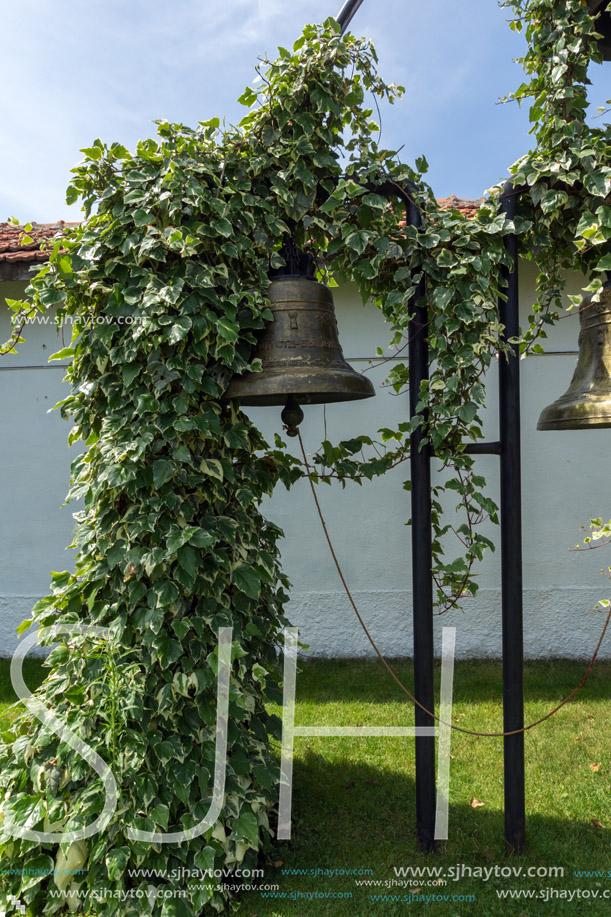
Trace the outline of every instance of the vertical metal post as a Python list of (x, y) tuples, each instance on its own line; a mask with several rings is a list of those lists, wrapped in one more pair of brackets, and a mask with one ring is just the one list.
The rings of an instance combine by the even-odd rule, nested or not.
[[(421, 446), (424, 433), (421, 427), (410, 435), (410, 466), (411, 488), (414, 685), (414, 696), (427, 709), (433, 711), (435, 703), (434, 690), (433, 589), (432, 574), (432, 511), (430, 462), (431, 452), (429, 443)], [(435, 850), (436, 786), (435, 761), (435, 738), (432, 730), (430, 735), (417, 735), (415, 739), (415, 767), (417, 834), (420, 848), (426, 852)], [(410, 418), (417, 413), (421, 382), (429, 376), (428, 313), (426, 306), (410, 307), (412, 317), (408, 325), (409, 391)], [(372, 190), (392, 198), (400, 197), (405, 206), (406, 224), (417, 228), (421, 226), (421, 214), (411, 195), (411, 185), (406, 182), (392, 180), (372, 186)], [(435, 720), (416, 705), (415, 710), (415, 726), (420, 727), (435, 727)], [(425, 295), (425, 284), (423, 279), (417, 286), (412, 300), (416, 302)]]
[(335, 17), (341, 27), (340, 34), (344, 34), (348, 27), (354, 15), (362, 4), (363, 0), (346, 0), (337, 16)]
[[(500, 468), (502, 614), (504, 732), (520, 729), (524, 726), (523, 698), (523, 650), (521, 478), (519, 350), (514, 344), (510, 358), (500, 357), (499, 381), (500, 435), (501, 447)], [(504, 737), (504, 800), (506, 845), (516, 853), (522, 852), (525, 838), (525, 804), (524, 733)], [(513, 234), (505, 239), (506, 248), (512, 258), (513, 266), (504, 271), (507, 300), (499, 303), (500, 319), (505, 327), (504, 340), (519, 336), (519, 318), (517, 239)], [(505, 185), (501, 210), (511, 219), (515, 216), (518, 193), (510, 182)]]
[[(419, 427), (410, 437), (411, 500), (412, 516), (412, 563), (414, 658), (414, 696), (429, 710), (434, 710), (434, 669), (431, 496), (430, 446), (421, 444), (424, 433)], [(435, 850), (435, 737), (418, 735), (415, 740), (416, 796), (418, 842), (423, 851)], [(428, 317), (427, 307), (415, 307), (408, 327), (410, 380), (409, 387), (410, 417), (416, 415), (421, 381), (428, 378), (429, 360), (427, 335)], [(422, 224), (419, 208), (408, 198), (405, 203), (407, 224), (417, 227)], [(435, 726), (433, 718), (416, 706), (415, 711), (415, 726)], [(414, 302), (424, 295), (425, 289), (422, 281), (414, 294)]]

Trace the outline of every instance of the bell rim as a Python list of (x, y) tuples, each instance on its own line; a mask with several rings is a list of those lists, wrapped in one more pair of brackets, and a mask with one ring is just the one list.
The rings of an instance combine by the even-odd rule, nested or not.
[(255, 396), (251, 395), (242, 397), (238, 395), (225, 395), (222, 400), (234, 400), (244, 407), (284, 407), (289, 397), (293, 399), (298, 405), (308, 406), (345, 403), (366, 399), (375, 396), (376, 392), (346, 392), (342, 393), (324, 392), (317, 393), (312, 391), (305, 393), (292, 392), (281, 395), (274, 393), (267, 395)]
[(581, 430), (611, 428), (611, 415), (598, 415), (587, 419), (580, 417), (570, 418), (570, 417), (547, 420), (548, 421), (539, 419), (537, 423), (537, 430), (542, 431), (565, 430)]
[[(548, 406), (541, 412), (537, 424), (537, 430), (543, 431), (554, 430), (586, 430), (592, 428), (599, 428), (611, 427), (611, 396), (606, 399), (601, 398), (598, 406), (593, 398), (581, 404), (575, 402), (563, 404), (555, 402)], [(608, 406), (606, 410), (592, 411), (591, 408), (601, 408), (604, 404)]]
[[(241, 394), (240, 389), (247, 389), (257, 377), (262, 377), (261, 373), (249, 373), (233, 379), (221, 400), (235, 400), (244, 405), (253, 406), (282, 406), (290, 395), (300, 404), (339, 403), (343, 401), (361, 400), (375, 396), (376, 392), (371, 380), (353, 370), (347, 363), (345, 368), (339, 367), (330, 371), (326, 365), (325, 372), (316, 371), (316, 366), (294, 368), (290, 375), (290, 385), (283, 390), (279, 389), (278, 381), (282, 380), (286, 386), (287, 376), (286, 370), (273, 370), (266, 373), (265, 378), (260, 380), (260, 387), (257, 393), (247, 392)], [(338, 391), (338, 384), (345, 385), (344, 389)]]

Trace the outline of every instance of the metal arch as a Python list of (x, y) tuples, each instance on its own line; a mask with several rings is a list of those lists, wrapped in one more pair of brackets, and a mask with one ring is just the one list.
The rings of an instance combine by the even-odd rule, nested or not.
[(336, 18), (341, 27), (340, 34), (344, 34), (350, 23), (353, 17), (363, 2), (363, 0), (346, 0)]

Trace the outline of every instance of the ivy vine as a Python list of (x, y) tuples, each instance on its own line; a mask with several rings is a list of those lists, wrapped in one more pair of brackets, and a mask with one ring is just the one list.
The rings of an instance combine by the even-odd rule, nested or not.
[[(510, 169), (521, 200), (514, 222), (500, 211), (501, 186), (493, 189), (473, 219), (438, 207), (421, 157), (412, 169), (378, 146), (369, 98), (394, 100), (403, 90), (381, 81), (371, 43), (340, 33), (334, 20), (308, 27), (292, 48), (258, 65), (259, 83), (239, 99), (250, 111), (237, 127), (222, 128), (217, 118), (190, 128), (160, 120), (156, 138), (140, 143), (135, 151), (96, 140), (74, 172), (67, 199), (82, 202), (86, 220), (62, 235), (27, 291), (28, 303), (13, 303), (17, 331), (6, 350), (19, 343), (19, 325), (27, 311), (56, 309), (60, 319), (73, 322), (72, 342), (55, 356), (72, 359), (67, 371), (72, 390), (59, 409), (75, 423), (69, 438), (85, 445), (72, 467), (70, 498), (85, 501), (75, 520), (76, 572), (54, 573), (51, 594), (36, 604), (29, 625), (92, 625), (110, 628), (110, 640), (63, 636), (47, 660), (49, 674), (36, 694), (114, 767), (120, 803), (107, 830), (89, 840), (60, 845), (14, 838), (10, 826), (73, 831), (94, 820), (105, 800), (102, 784), (70, 746), (25, 714), (2, 737), (0, 853), (18, 869), (1, 879), (0, 905), (19, 895), (33, 914), (60, 914), (82, 905), (73, 893), (86, 890), (85, 914), (199, 915), (208, 908), (224, 910), (230, 894), (208, 870), (251, 868), (272, 833), (279, 775), (272, 747), (281, 725), (265, 704), (279, 698), (279, 649), (289, 585), (280, 569), (279, 530), (260, 515), (260, 502), (281, 482), (288, 488), (304, 471), (279, 437), (270, 445), (237, 405), (220, 400), (233, 374), (259, 368), (250, 361), (256, 334), (271, 317), (266, 297), (268, 269), (282, 265), (280, 247), (288, 235), (313, 256), (322, 281), (355, 280), (364, 298), (375, 301), (392, 327), (391, 348), (404, 348), (417, 283), (425, 279), (433, 370), (419, 397), (429, 414), (425, 436), (448, 473), (444, 488), (458, 493), (464, 519), (452, 528), (464, 550), (448, 563), (441, 486), (434, 493), (434, 558), (440, 611), (477, 589), (472, 567), (493, 544), (477, 530), (477, 522), (498, 512), (463, 445), (480, 439), (486, 370), (502, 348), (498, 308), (508, 258), (503, 239), (516, 232), (523, 257), (537, 257), (539, 295), (521, 346), (533, 350), (558, 312), (563, 269), (579, 269), (596, 297), (610, 268), (610, 126), (592, 128), (587, 119), (587, 66), (599, 58), (594, 21), (582, 0), (508, 0), (514, 29), (525, 29), (530, 47), (523, 62), (529, 79), (513, 96), (518, 102), (530, 98), (536, 148)], [(212, 795), (219, 629), (233, 627), (227, 780), (223, 811), (216, 825), (188, 844), (150, 844), (130, 839), (126, 826), (148, 831), (190, 828), (206, 814)], [(324, 442), (318, 455), (320, 481), (363, 482), (406, 460), (414, 421), (337, 444)], [(375, 191), (388, 180), (409, 181), (424, 218), (421, 230), (402, 225), (400, 209)], [(151, 897), (139, 900), (133, 869), (156, 870)], [(408, 365), (395, 361), (387, 380), (399, 392), (408, 382)], [(183, 869), (186, 898), (163, 898)], [(51, 873), (76, 861), (87, 870), (82, 877)]]
[[(400, 353), (407, 348), (407, 327), (416, 284), (424, 276), (429, 320), (428, 344), (433, 373), (422, 385), (419, 407), (430, 417), (425, 441), (448, 474), (444, 484), (433, 488), (433, 552), (438, 611), (442, 613), (458, 605), (464, 594), (477, 594), (476, 564), (494, 544), (476, 529), (485, 518), (498, 523), (498, 507), (485, 491), (485, 478), (475, 473), (473, 460), (464, 451), (467, 442), (482, 440), (480, 412), (485, 403), (485, 373), (494, 357), (503, 358), (497, 299), (505, 294), (502, 269), (509, 264), (503, 241), (508, 232), (517, 235), (519, 256), (537, 264), (536, 298), (526, 327), (517, 342), (523, 354), (542, 352), (546, 329), (560, 318), (567, 270), (583, 277), (582, 287), (569, 293), (570, 309), (579, 304), (586, 292), (599, 300), (611, 263), (611, 127), (607, 122), (598, 127), (588, 109), (588, 64), (602, 61), (596, 20), (583, 0), (507, 0), (502, 5), (512, 11), (511, 29), (527, 34), (527, 54), (520, 60), (529, 79), (504, 101), (530, 102), (529, 115), (536, 146), (509, 169), (518, 202), (517, 218), (510, 222), (501, 211), (505, 182), (493, 187), (473, 219), (438, 206), (433, 189), (422, 181), (427, 160), (419, 159), (420, 174), (385, 161), (379, 165), (391, 176), (412, 181), (424, 218), (423, 228), (402, 227), (391, 239), (402, 248), (404, 263), (398, 267), (377, 257), (378, 238), (357, 259), (346, 237), (337, 243), (333, 267), (341, 277), (358, 280), (363, 295), (373, 298), (394, 330), (390, 344)], [(373, 478), (409, 458), (409, 435), (418, 419), (381, 432), (381, 443), (365, 435), (334, 445), (326, 441), (317, 458), (323, 481)], [(458, 492), (460, 521), (451, 525), (440, 501), (444, 490)], [(405, 390), (410, 373), (407, 363), (395, 362), (387, 380), (398, 391)], [(460, 555), (447, 561), (448, 534), (460, 540)], [(354, 175), (361, 174), (361, 163), (355, 165)]]

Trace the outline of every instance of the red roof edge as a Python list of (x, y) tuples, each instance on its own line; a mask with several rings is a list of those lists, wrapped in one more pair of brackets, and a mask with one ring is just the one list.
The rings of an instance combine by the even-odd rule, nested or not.
[[(32, 223), (30, 231), (26, 233), (23, 226), (6, 223), (0, 223), (0, 263), (19, 263), (24, 269), (28, 265), (48, 261), (48, 252), (44, 247), (44, 242), (60, 236), (64, 229), (78, 224), (59, 221), (55, 223)], [(484, 202), (484, 198), (472, 200), (459, 198), (453, 195), (437, 201), (443, 210), (455, 209), (471, 219)], [(21, 240), (26, 234), (34, 241), (22, 244)], [(3, 279), (0, 272), (0, 280)]]

